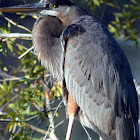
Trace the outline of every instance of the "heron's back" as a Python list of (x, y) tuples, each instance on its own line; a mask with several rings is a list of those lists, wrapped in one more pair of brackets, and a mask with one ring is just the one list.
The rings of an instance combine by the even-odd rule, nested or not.
[(71, 25), (66, 28), (63, 33), (63, 42), (65, 42), (66, 51), (65, 54), (65, 63), (64, 76), (66, 84), (67, 89), (79, 106), (81, 110), (81, 114), (79, 113), (81, 121), (97, 132), (99, 134), (105, 139), (107, 140), (110, 138), (114, 139), (115, 134), (118, 140), (138, 140), (138, 99), (135, 87), (133, 81), (133, 79), (129, 64), (124, 54), (115, 40), (109, 32), (98, 20), (93, 17), (89, 16), (82, 16), (77, 19), (71, 23)]

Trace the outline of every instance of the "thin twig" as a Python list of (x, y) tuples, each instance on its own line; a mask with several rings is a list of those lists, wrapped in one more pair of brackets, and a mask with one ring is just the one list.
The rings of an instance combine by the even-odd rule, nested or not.
[(56, 128), (62, 124), (67, 120), (65, 119), (63, 120), (56, 125), (55, 126), (54, 128)]
[(103, 19), (105, 11), (107, 6), (107, 2), (105, 2), (104, 5), (101, 15), (101, 19)]
[(11, 119), (6, 119), (0, 118), (0, 122), (11, 122), (13, 120)]
[(87, 135), (89, 140), (91, 140), (91, 138), (88, 132), (83, 124), (81, 123), (82, 126)]
[[(21, 130), (21, 126), (17, 131), (15, 135), (13, 136), (11, 140), (15, 140), (14, 139), (17, 133), (18, 135)], [(10, 140), (10, 139), (9, 138), (9, 140)]]
[(0, 109), (2, 111), (8, 104), (9, 106), (9, 103), (16, 99), (19, 95), (18, 94), (13, 97), (3, 105)]
[(44, 130), (34, 126), (30, 124), (26, 123), (26, 126), (36, 131), (45, 135), (48, 133), (48, 132)]
[[(51, 120), (52, 122), (54, 119), (55, 115), (63, 101), (61, 101), (58, 105)], [(51, 127), (51, 123), (50, 123), (47, 133), (44, 138), (43, 140), (45, 140), (47, 137), (49, 133)], [(53, 129), (54, 129), (54, 128), (53, 127)]]
[(0, 111), (0, 116), (6, 115), (8, 113)]
[[(56, 135), (55, 133), (54, 124), (54, 117), (56, 113), (56, 109), (57, 110), (56, 108), (54, 115), (53, 114), (51, 111), (48, 115), (48, 116), (50, 119), (49, 120), (50, 124), (47, 132), (49, 133), (49, 137), (51, 139), (55, 140), (59, 140)], [(49, 94), (49, 89), (46, 83), (47, 82), (44, 82), (46, 86), (44, 86), (45, 88), (45, 97), (46, 101), (45, 105), (47, 109), (51, 109), (50, 100), (49, 96), (48, 92)], [(45, 137), (47, 137), (48, 136), (46, 133)], [(45, 138), (44, 138), (45, 140), (47, 139)], [(50, 130), (51, 127), (51, 132)], [(58, 106), (57, 107), (58, 109)]]
[[(28, 50), (28, 48), (20, 44), (16, 43), (15, 45), (19, 47), (19, 46), (25, 49), (26, 50)], [(8, 39), (9, 43), (13, 44), (13, 42), (9, 40)], [(32, 53), (36, 55), (36, 54), (31, 51)]]
[(8, 18), (3, 15), (2, 15), (6, 20), (15, 26), (25, 30), (31, 33), (33, 32), (24, 26), (20, 25), (20, 24), (15, 22), (12, 20)]
[(0, 69), (0, 75), (3, 79), (8, 78), (12, 78), (15, 77), (5, 72), (4, 70)]
[[(30, 52), (35, 55), (37, 55), (32, 51), (31, 51), (34, 47), (33, 46), (30, 48), (29, 49), (24, 46), (20, 44), (16, 43), (17, 46), (22, 46), (24, 49), (28, 50), (26, 51), (20, 56), (17, 58), (20, 59), (21, 58)], [(8, 41), (11, 43), (12, 45), (12, 41)], [(25, 53), (25, 54), (24, 55), (24, 53)]]
[(26, 4), (28, 3), (24, 0), (23, 0), (24, 4)]
[(0, 82), (9, 81), (18, 81), (23, 80), (24, 77), (12, 77), (14, 78), (10, 78), (0, 79)]
[[(24, 52), (21, 56), (18, 57), (18, 59), (20, 59), (25, 56), (26, 54), (28, 54), (30, 51), (32, 54), (37, 55), (33, 51), (31, 51), (34, 48), (34, 46), (31, 47), (31, 48), (28, 49), (28, 48), (26, 48), (26, 47), (20, 44), (16, 43), (17, 46), (22, 46), (23, 48), (26, 49), (27, 51)], [(13, 42), (9, 40), (8, 40), (10, 43), (13, 44)], [(30, 34), (31, 37), (32, 35)], [(1, 36), (0, 37), (1, 38)], [(1, 35), (1, 34), (0, 34)]]
[[(29, 118), (24, 121), (17, 118), (16, 118), (15, 122), (28, 122), (38, 117), (38, 115), (34, 115), (36, 116), (33, 116)], [(0, 118), (0, 121), (3, 122), (11, 122), (13, 120), (11, 119), (6, 119)], [(59, 107), (55, 107), (55, 108), (48, 110), (47, 109), (47, 113), (53, 111), (54, 111)], [(65, 106), (60, 106), (59, 109), (64, 107)], [(41, 113), (45, 111), (43, 110), (42, 110)], [(5, 115), (5, 114), (6, 113), (2, 114)]]
[(22, 58), (32, 50), (34, 49), (34, 46), (33, 46), (30, 48), (21, 55), (17, 58), (20, 59)]
[[(15, 123), (12, 131), (13, 134), (14, 132), (15, 133), (17, 126)], [(11, 133), (11, 135), (9, 139), (9, 140), (13, 140), (14, 138), (14, 137)]]
[[(0, 82), (9, 81), (19, 81), (27, 79), (30, 80), (34, 80), (36, 79), (31, 77), (32, 78), (19, 77), (14, 77), (13, 75), (13, 77), (2, 79), (0, 79)], [(44, 76), (47, 77), (51, 75), (49, 74), (47, 75)], [(38, 79), (40, 78), (36, 78), (37, 79)]]
[(3, 39), (8, 38), (6, 39), (12, 38), (19, 39), (32, 40), (32, 34), (22, 33), (0, 33), (0, 39)]
[(56, 113), (60, 107), (60, 106), (63, 102), (63, 99), (58, 105), (55, 111), (52, 119), (54, 119)]

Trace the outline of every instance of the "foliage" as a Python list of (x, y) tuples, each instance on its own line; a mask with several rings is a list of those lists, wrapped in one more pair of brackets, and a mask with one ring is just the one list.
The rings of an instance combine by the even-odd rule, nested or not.
[(91, 9), (91, 10), (95, 10), (97, 8), (95, 7), (100, 7), (102, 5), (107, 5), (112, 7), (119, 8), (117, 4), (116, 0), (86, 0), (86, 2), (90, 5)]
[[(48, 74), (44, 75), (44, 67), (40, 66), (37, 59), (36, 55), (31, 51), (21, 59), (20, 59), (18, 63), (20, 64), (17, 68), (12, 71), (13, 75), (14, 76), (6, 77), (0, 84), (0, 101), (1, 111), (7, 112), (3, 114), (3, 118), (5, 119), (9, 119), (11, 120), (9, 124), (7, 125), (6, 130), (10, 132), (12, 132), (13, 137), (16, 139), (32, 139), (30, 136), (32, 132), (31, 130), (30, 132), (28, 127), (26, 127), (27, 122), (29, 122), (28, 120), (32, 121), (32, 119), (29, 119), (34, 116), (41, 118), (43, 121), (46, 117), (44, 112), (50, 112), (49, 110), (45, 110), (44, 105), (45, 107), (45, 98), (48, 98), (52, 103), (56, 98), (60, 101), (60, 94), (61, 90), (60, 85), (61, 84), (53, 82), (53, 85), (48, 87), (50, 93), (48, 93), (44, 87), (44, 80), (45, 78), (49, 78), (51, 76)], [(16, 56), (19, 56), (24, 53), (27, 49), (26, 47), (21, 44), (17, 44), (16, 39), (3, 39), (2, 41), (1, 39), (0, 49), (1, 53), (6, 57), (10, 54), (8, 53), (12, 53)], [(10, 23), (8, 22), (7, 28), (3, 27), (0, 27), (1, 32), (4, 33), (10, 33)], [(4, 71), (9, 72), (8, 68), (3, 65), (2, 61), (0, 61), (0, 68)], [(19, 130), (15, 131), (13, 130), (15, 126)], [(21, 75), (21, 78), (16, 76)], [(19, 131), (20, 129), (20, 133), (16, 133)], [(57, 112), (56, 115), (58, 116)], [(30, 42), (29, 45), (30, 47)]]
[[(123, 5), (119, 6), (119, 2), (116, 0), (87, 0), (91, 8), (95, 10), (96, 8), (97, 7), (105, 6), (103, 7), (107, 9), (106, 6), (116, 8), (117, 12), (114, 13), (115, 20), (110, 22), (108, 25), (109, 30), (111, 31), (114, 36), (118, 39), (121, 39), (125, 41), (130, 41), (134, 43), (137, 47), (139, 45), (140, 33), (135, 27), (135, 23), (140, 19), (140, 5), (139, 1), (133, 0), (128, 1)], [(106, 10), (103, 10), (104, 13), (101, 14), (104, 15), (105, 11)], [(102, 16), (101, 18), (103, 18)], [(123, 8), (120, 8), (121, 7)]]
[(121, 12), (115, 13), (115, 21), (112, 21), (112, 25), (110, 24), (109, 26), (110, 30), (117, 38), (122, 39), (124, 38), (124, 41), (133, 41), (137, 47), (138, 45), (138, 41), (140, 38), (140, 32), (135, 29), (134, 24), (136, 21), (136, 20), (140, 19), (140, 13), (139, 15), (140, 9), (140, 3), (137, 2), (133, 0), (133, 4), (125, 4)]

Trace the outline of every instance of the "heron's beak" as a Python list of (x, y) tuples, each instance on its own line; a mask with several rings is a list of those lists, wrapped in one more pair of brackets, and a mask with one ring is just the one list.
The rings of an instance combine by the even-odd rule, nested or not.
[(12, 13), (21, 12), (25, 12), (23, 13), (28, 12), (39, 12), (45, 9), (46, 5), (47, 4), (41, 3), (31, 3), (33, 4), (29, 4), (14, 6), (8, 7), (0, 8), (0, 12)]

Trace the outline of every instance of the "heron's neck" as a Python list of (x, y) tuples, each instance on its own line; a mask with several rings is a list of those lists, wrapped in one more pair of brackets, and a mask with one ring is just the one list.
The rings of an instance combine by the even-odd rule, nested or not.
[(61, 46), (60, 39), (61, 32), (62, 32), (64, 27), (63, 26), (62, 22), (57, 18), (52, 16), (46, 16), (41, 18), (34, 24), (33, 31), (33, 42), (35, 49), (36, 53), (38, 56), (38, 58), (45, 67), (50, 71), (54, 78), (58, 79), (59, 80), (61, 79), (62, 71), (61, 73), (62, 63), (62, 59), (63, 51)]

